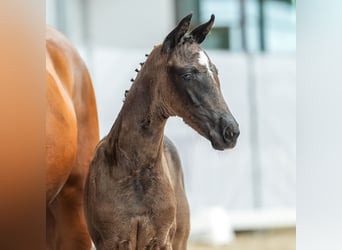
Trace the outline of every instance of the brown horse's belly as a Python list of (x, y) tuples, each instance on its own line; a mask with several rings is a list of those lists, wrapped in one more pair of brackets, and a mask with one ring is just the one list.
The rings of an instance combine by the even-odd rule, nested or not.
[(47, 71), (47, 81), (46, 94), (47, 98), (46, 127), (46, 162), (47, 166), (46, 175), (46, 200), (47, 204), (51, 203), (63, 186), (67, 179), (72, 169), (76, 157), (77, 145), (77, 123), (74, 108), (69, 94), (62, 85), (58, 78), (51, 73)]

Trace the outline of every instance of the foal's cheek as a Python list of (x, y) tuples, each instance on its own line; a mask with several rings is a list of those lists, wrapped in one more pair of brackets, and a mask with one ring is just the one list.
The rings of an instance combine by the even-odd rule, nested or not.
[(179, 97), (180, 100), (183, 100), (187, 95), (188, 83), (181, 78), (183, 77), (178, 76), (174, 76), (172, 82), (172, 89), (175, 93), (176, 96)]

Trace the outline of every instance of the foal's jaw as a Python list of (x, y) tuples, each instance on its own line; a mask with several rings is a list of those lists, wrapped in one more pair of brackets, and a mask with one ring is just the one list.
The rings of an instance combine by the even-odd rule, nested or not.
[(194, 116), (188, 115), (182, 116), (184, 121), (186, 123), (201, 135), (210, 141), (213, 148), (217, 150), (223, 150), (235, 147), (238, 138), (240, 133), (238, 124), (233, 117), (229, 112), (224, 114), (210, 113), (207, 112), (207, 115), (200, 115)]

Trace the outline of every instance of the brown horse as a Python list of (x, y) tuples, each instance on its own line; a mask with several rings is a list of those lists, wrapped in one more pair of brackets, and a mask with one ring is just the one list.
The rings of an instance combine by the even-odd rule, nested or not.
[(214, 21), (214, 16), (206, 23), (201, 25), (188, 34), (191, 15), (187, 15), (166, 38), (162, 44), (154, 48), (143, 65), (126, 98), (120, 113), (109, 134), (99, 144), (91, 164), (85, 190), (85, 211), (88, 227), (93, 240), (98, 250), (121, 249), (186, 249), (190, 226), (189, 217), (189, 209), (184, 189), (183, 177), (181, 165), (176, 149), (169, 139), (164, 136), (164, 127), (169, 116), (179, 116), (194, 129), (210, 141), (215, 149), (221, 150), (235, 146), (239, 132), (238, 125), (229, 110), (221, 93), (217, 69), (199, 45), (210, 31)]
[(46, 237), (48, 249), (77, 250), (91, 249), (91, 240), (85, 222), (83, 204), (84, 185), (94, 150), (99, 140), (98, 120), (95, 97), (91, 81), (86, 67), (76, 50), (63, 35), (51, 28), (47, 28), (46, 35), (46, 94), (47, 98), (46, 121), (46, 161), (47, 165), (46, 174)]

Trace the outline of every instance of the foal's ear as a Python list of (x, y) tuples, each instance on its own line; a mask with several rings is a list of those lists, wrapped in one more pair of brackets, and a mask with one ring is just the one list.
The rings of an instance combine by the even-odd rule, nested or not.
[(165, 39), (162, 46), (162, 52), (168, 53), (174, 49), (179, 42), (180, 42), (181, 38), (185, 35), (189, 28), (191, 19), (192, 17), (192, 13), (190, 13), (190, 14), (183, 18), (179, 23), (175, 29), (171, 31)]
[(199, 26), (193, 30), (190, 34), (195, 41), (199, 44), (203, 42), (207, 35), (210, 31), (213, 25), (215, 18), (215, 17), (212, 13), (210, 20), (207, 22)]

